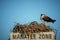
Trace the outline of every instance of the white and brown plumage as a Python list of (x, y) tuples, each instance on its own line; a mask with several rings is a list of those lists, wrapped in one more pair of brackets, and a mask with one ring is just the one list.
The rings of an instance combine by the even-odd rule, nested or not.
[(40, 14), (42, 15), (40, 17), (44, 24), (47, 22), (51, 22), (53, 23), (57, 20), (53, 20), (53, 19), (49, 17), (44, 14)]

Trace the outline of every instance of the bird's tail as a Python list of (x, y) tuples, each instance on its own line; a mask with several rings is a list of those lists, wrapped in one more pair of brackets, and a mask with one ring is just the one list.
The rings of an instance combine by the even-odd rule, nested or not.
[(57, 20), (52, 20), (52, 24), (53, 23)]

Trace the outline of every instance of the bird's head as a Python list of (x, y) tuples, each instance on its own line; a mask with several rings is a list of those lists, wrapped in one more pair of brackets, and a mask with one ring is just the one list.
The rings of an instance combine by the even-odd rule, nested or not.
[(41, 16), (45, 16), (45, 14), (41, 14)]
[(42, 19), (45, 15), (46, 14), (41, 14)]

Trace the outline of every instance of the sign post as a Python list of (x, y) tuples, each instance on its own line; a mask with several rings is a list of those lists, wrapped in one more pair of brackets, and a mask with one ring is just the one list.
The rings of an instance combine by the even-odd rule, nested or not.
[(44, 32), (36, 33), (32, 33), (28, 36), (24, 34), (19, 33), (15, 33), (11, 32), (10, 35), (10, 40), (56, 40), (55, 37), (55, 33), (53, 32)]

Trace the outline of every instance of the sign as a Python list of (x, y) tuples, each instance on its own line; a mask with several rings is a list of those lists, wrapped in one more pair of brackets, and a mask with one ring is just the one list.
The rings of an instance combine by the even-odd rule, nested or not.
[(10, 40), (55, 40), (55, 33), (53, 32), (44, 32), (36, 33), (32, 33), (29, 35), (19, 33), (15, 33), (11, 32), (10, 35)]

